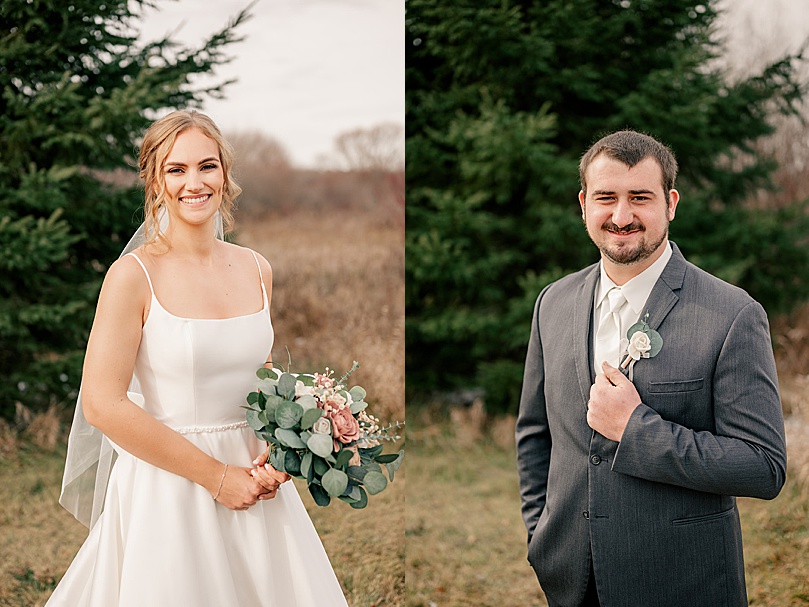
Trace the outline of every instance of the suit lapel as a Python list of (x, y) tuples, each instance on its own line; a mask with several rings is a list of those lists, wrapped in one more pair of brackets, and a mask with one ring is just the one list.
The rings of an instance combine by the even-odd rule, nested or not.
[(672, 255), (670, 259), (652, 290), (647, 301), (645, 310), (641, 314), (642, 321), (648, 312), (648, 323), (651, 328), (656, 330), (679, 300), (678, 291), (682, 288), (686, 267), (686, 262), (677, 245), (672, 242)]
[(584, 280), (578, 289), (576, 299), (573, 306), (574, 354), (576, 369), (583, 405), (586, 410), (586, 404), (589, 398), (590, 388), (594, 380), (592, 371), (591, 340), (594, 294), (599, 274), (599, 267), (596, 263), (585, 276)]

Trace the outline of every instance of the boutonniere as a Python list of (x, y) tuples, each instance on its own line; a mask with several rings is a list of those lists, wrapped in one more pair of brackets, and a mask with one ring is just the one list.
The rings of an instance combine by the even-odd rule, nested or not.
[(662, 338), (658, 332), (650, 328), (647, 322), (649, 316), (648, 311), (644, 318), (628, 329), (627, 336), (628, 341), (627, 356), (620, 366), (625, 370), (628, 366), (629, 380), (633, 381), (633, 368), (635, 363), (642, 358), (651, 358), (657, 355), (662, 348), (663, 344)]

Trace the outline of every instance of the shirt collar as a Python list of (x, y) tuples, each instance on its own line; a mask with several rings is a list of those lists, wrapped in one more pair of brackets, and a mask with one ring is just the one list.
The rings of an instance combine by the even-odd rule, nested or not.
[[(672, 250), (670, 242), (668, 242), (661, 256), (648, 268), (630, 280), (621, 287), (621, 291), (635, 314), (640, 315), (654, 286), (672, 255)], [(600, 277), (599, 286), (596, 290), (596, 297), (595, 304), (597, 309), (612, 288), (617, 286), (608, 276), (604, 268), (603, 261), (599, 262)]]

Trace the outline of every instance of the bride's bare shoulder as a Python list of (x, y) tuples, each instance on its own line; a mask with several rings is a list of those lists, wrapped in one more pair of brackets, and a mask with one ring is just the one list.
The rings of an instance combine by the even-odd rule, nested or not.
[(254, 255), (260, 266), (263, 277), (266, 279), (270, 278), (272, 274), (272, 267), (262, 254), (252, 249), (231, 243), (225, 243), (228, 247), (232, 254), (242, 259), (248, 260), (251, 265), (255, 264), (253, 256)]
[(126, 293), (132, 294), (142, 292), (146, 293), (150, 292), (149, 285), (149, 281), (143, 267), (141, 266), (142, 258), (137, 259), (132, 255), (124, 255), (117, 260), (111, 265), (106, 273), (102, 289), (108, 291)]

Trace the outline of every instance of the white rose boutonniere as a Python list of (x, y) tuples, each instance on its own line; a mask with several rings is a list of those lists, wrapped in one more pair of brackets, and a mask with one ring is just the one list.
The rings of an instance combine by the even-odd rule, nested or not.
[(627, 355), (620, 367), (629, 369), (629, 380), (633, 381), (633, 368), (635, 363), (642, 358), (651, 358), (657, 355), (662, 348), (663, 344), (662, 338), (658, 332), (650, 328), (647, 322), (649, 316), (647, 311), (644, 319), (633, 325), (627, 332), (627, 338), (629, 341), (627, 349)]

